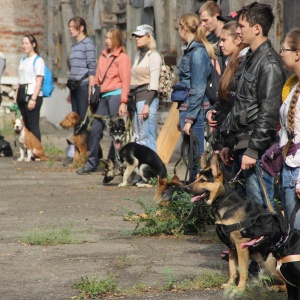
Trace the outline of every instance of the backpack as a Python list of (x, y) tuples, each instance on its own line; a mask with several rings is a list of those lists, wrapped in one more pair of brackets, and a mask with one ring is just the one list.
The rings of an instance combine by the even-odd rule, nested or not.
[(170, 65), (166, 65), (165, 62), (163, 54), (160, 51), (159, 53), (162, 59), (162, 64), (160, 72), (159, 82), (158, 95), (159, 99), (162, 100), (167, 98), (167, 100), (170, 96), (172, 84), (172, 78), (176, 77), (175, 76), (173, 69)]
[[(44, 75), (42, 87), (43, 97), (50, 97), (54, 89), (53, 77), (52, 73), (49, 68), (45, 65), (44, 70)], [(35, 65), (36, 60), (40, 57), (38, 54), (34, 60), (33, 65)]]
[(0, 157), (6, 157), (11, 156), (13, 155), (12, 150), (12, 149), (9, 142), (6, 141), (2, 135), (0, 135)]
[[(44, 75), (42, 87), (43, 97), (50, 97), (54, 89), (53, 77), (52, 73), (49, 68), (45, 65), (44, 70)], [(33, 65), (34, 67), (36, 60), (41, 56), (37, 55), (34, 60)], [(25, 57), (21, 60), (23, 61), (27, 58)]]
[(211, 74), (209, 75), (206, 88), (205, 93), (208, 99), (209, 99), (210, 105), (212, 105), (216, 102), (218, 101), (219, 81), (220, 83), (221, 73), (221, 69), (220, 64), (217, 57), (217, 60), (211, 59), (212, 67)]

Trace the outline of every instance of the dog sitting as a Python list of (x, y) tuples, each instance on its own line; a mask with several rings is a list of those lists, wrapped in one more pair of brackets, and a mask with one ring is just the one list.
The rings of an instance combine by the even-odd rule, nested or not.
[(66, 129), (73, 128), (74, 128), (74, 132), (72, 138), (72, 139), (74, 146), (74, 156), (72, 164), (68, 166), (70, 167), (75, 166), (82, 166), (86, 163), (87, 157), (88, 148), (87, 141), (88, 132), (87, 131), (87, 126), (81, 122), (79, 115), (75, 112), (69, 112), (65, 117), (60, 123), (60, 126)]
[[(247, 282), (248, 276), (249, 255), (256, 259), (261, 266), (263, 262), (264, 249), (259, 247), (254, 249), (251, 247), (242, 249), (241, 244), (249, 241), (241, 236), (240, 229), (246, 227), (253, 218), (261, 214), (265, 213), (265, 208), (253, 199), (249, 199), (243, 194), (233, 189), (223, 178), (223, 174), (220, 168), (216, 153), (213, 156), (209, 165), (206, 159), (205, 153), (201, 158), (201, 168), (200, 172), (197, 176), (196, 180), (187, 187), (187, 191), (193, 195), (191, 201), (193, 202), (202, 200), (207, 204), (212, 206), (215, 216), (217, 233), (220, 239), (229, 249), (229, 278), (228, 283), (222, 286), (225, 290), (235, 283), (239, 271), (239, 280), (237, 290), (233, 290), (233, 293), (244, 290)], [(276, 263), (273, 257), (269, 256), (266, 262), (265, 266), (279, 286), (273, 287), (282, 290), (286, 289), (284, 283), (276, 272), (275, 267)]]
[[(43, 148), (41, 143), (35, 136), (35, 135), (26, 128), (23, 122), (23, 120), (19, 119), (15, 119), (13, 122), (13, 129), (15, 133), (15, 139), (20, 149), (20, 157), (16, 160), (19, 161), (24, 161), (24, 160), (28, 162), (33, 158), (34, 160), (39, 161), (39, 160), (44, 161), (48, 160), (44, 155), (44, 153)], [(27, 151), (27, 156), (25, 159), (25, 154)]]
[(261, 247), (265, 248), (267, 254), (272, 253), (277, 260), (277, 270), (287, 283), (288, 300), (298, 300), (298, 288), (300, 288), (300, 231), (291, 229), (287, 220), (277, 214), (261, 214), (252, 220), (250, 225), (242, 230), (241, 231), (241, 235), (245, 238), (251, 238), (250, 242), (241, 244), (242, 247), (248, 247), (250, 246), (254, 248)]

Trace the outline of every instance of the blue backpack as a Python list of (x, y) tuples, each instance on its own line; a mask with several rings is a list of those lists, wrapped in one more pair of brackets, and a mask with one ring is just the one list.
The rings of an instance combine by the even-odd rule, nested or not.
[[(42, 87), (43, 97), (50, 97), (54, 89), (53, 77), (52, 73), (49, 68), (45, 65), (44, 71), (44, 75)], [(35, 66), (36, 60), (41, 56), (37, 55), (35, 59), (34, 58), (33, 66)], [(26, 59), (26, 57), (25, 56), (22, 60), (22, 61)]]

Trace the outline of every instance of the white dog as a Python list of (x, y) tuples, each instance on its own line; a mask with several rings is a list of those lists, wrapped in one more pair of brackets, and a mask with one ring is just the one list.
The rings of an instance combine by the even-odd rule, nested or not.
[[(48, 159), (44, 156), (44, 153), (42, 145), (40, 141), (35, 137), (33, 133), (28, 130), (21, 119), (17, 119), (13, 121), (13, 128), (16, 136), (15, 137), (16, 141), (19, 146), (20, 150), (20, 157), (16, 160), (19, 161), (24, 161), (24, 160), (28, 162), (31, 161), (32, 156), (36, 161), (42, 160), (44, 161)], [(25, 154), (27, 150), (27, 156), (25, 159)]]

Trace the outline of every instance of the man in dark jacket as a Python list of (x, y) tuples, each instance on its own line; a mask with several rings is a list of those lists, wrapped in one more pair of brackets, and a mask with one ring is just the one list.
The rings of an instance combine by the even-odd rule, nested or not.
[[(236, 100), (224, 123), (225, 129), (223, 137), (226, 145), (234, 149), (234, 168), (236, 172), (242, 168), (246, 186), (246, 192), (247, 196), (261, 203), (266, 206), (266, 200), (260, 182), (259, 174), (256, 165), (260, 171), (268, 192), (269, 198), (273, 201), (274, 192), (273, 189), (273, 178), (260, 168), (260, 159), (265, 150), (274, 140), (276, 136), (276, 129), (279, 119), (279, 111), (281, 103), (281, 93), (283, 85), (286, 79), (286, 73), (283, 66), (282, 60), (273, 48), (268, 38), (268, 33), (274, 20), (274, 16), (271, 5), (255, 3), (245, 6), (239, 11), (238, 32), (242, 38), (242, 42), (249, 45), (250, 49), (246, 57), (238, 83), (236, 94)], [(228, 160), (228, 156), (223, 157), (224, 161)]]

